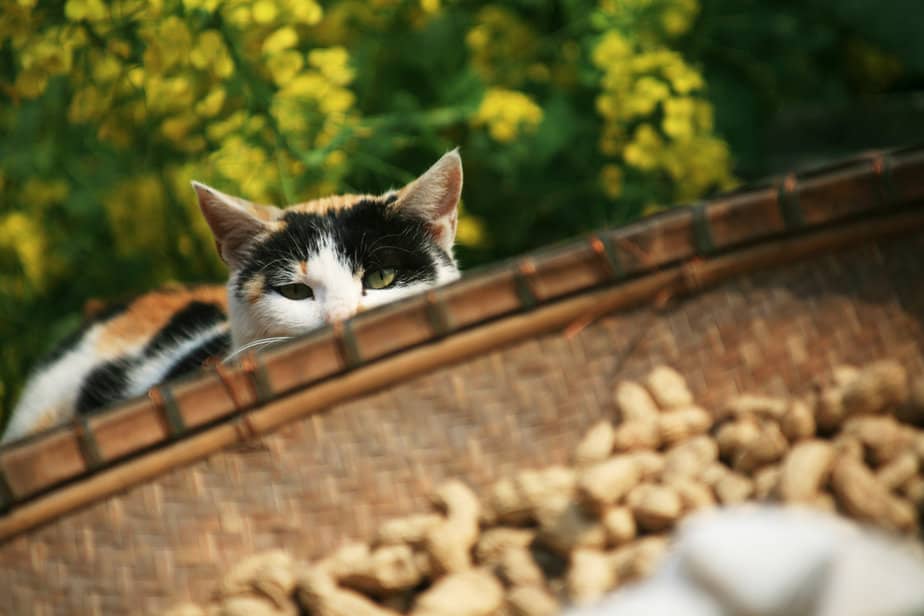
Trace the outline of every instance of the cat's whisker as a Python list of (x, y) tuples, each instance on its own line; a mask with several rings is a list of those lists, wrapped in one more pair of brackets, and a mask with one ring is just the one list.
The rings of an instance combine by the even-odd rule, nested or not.
[(230, 361), (240, 354), (250, 349), (288, 340), (293, 338), (293, 336), (278, 336), (276, 337), (272, 337), (255, 340), (242, 346), (225, 357), (224, 362), (228, 362)]

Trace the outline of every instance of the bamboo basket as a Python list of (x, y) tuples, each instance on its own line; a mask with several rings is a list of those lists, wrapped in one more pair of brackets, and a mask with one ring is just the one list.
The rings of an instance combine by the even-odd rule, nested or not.
[(280, 546), (305, 559), (330, 550), (348, 537), (367, 537), (381, 520), (425, 508), (425, 494), (440, 480), (458, 476), (477, 488), (523, 467), (564, 462), (587, 427), (614, 413), (612, 386), (618, 378), (638, 378), (656, 364), (669, 364), (685, 375), (697, 399), (708, 405), (745, 391), (792, 395), (840, 363), (862, 363), (889, 356), (922, 373), (924, 364), (924, 148), (869, 154), (831, 167), (796, 173), (473, 273), (454, 285), (368, 313), (271, 351), (152, 390), (148, 395), (0, 449), (0, 612), (14, 614), (152, 614), (182, 599), (205, 600), (220, 572), (247, 554)]

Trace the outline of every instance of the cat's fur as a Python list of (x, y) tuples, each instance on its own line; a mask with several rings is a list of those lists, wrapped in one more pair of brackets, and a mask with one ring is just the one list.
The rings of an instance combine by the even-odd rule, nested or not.
[[(196, 369), (209, 357), (230, 357), (241, 351), (304, 333), (326, 323), (348, 318), (361, 311), (455, 280), (460, 274), (452, 253), (462, 181), (461, 160), (456, 150), (446, 154), (424, 174), (400, 190), (378, 195), (342, 195), (319, 199), (285, 208), (255, 204), (194, 182), (200, 208), (213, 233), (220, 254), (231, 270), (227, 286), (164, 290), (148, 294), (96, 317), (57, 349), (29, 378), (1, 442), (13, 440), (114, 402), (142, 394), (159, 383)], [(294, 291), (312, 295), (298, 300), (283, 295)], [(388, 280), (385, 288), (372, 288)]]

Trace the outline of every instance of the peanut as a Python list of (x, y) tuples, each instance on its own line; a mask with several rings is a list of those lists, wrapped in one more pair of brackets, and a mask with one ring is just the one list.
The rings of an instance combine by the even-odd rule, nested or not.
[(411, 612), (411, 616), (490, 616), (500, 609), (504, 601), (503, 588), (493, 575), (486, 571), (478, 569), (473, 569), (468, 571), (451, 574), (441, 579), (419, 596)]
[(606, 554), (600, 550), (578, 549), (571, 554), (571, 561), (567, 576), (567, 586), (570, 599), (579, 604), (589, 603), (599, 598), (616, 584), (617, 578), (615, 570)]
[(847, 414), (854, 415), (864, 413), (877, 413), (893, 409), (906, 401), (908, 397), (908, 389), (907, 374), (903, 366), (894, 360), (882, 360), (864, 367), (859, 374), (844, 387), (843, 398), (844, 409)]
[(484, 531), (479, 538), (475, 548), (475, 554), (478, 563), (484, 565), (497, 563), (505, 551), (512, 548), (526, 548), (534, 541), (535, 535), (534, 530), (514, 528), (498, 527)]
[(679, 518), (682, 511), (682, 502), (676, 490), (669, 486), (650, 484), (642, 484), (633, 490), (627, 500), (639, 527), (649, 531), (660, 531), (671, 527)]
[(576, 448), (574, 456), (575, 464), (579, 466), (584, 466), (606, 460), (613, 450), (615, 439), (615, 429), (609, 421), (604, 420), (597, 423), (589, 430)]
[(546, 590), (533, 586), (526, 586), (522, 587), (514, 587), (508, 592), (506, 597), (507, 607), (511, 616), (554, 616), (560, 613), (560, 608), (556, 599)]
[(613, 507), (606, 510), (602, 520), (608, 544), (615, 546), (622, 545), (630, 541), (635, 538), (637, 531), (635, 520), (631, 510), (626, 507)]
[(794, 442), (813, 437), (816, 429), (815, 418), (809, 403), (802, 400), (796, 400), (792, 402), (780, 421), (780, 426), (784, 435), (790, 442)]
[(623, 456), (619, 456), (588, 468), (583, 471), (578, 481), (578, 490), (582, 497), (587, 501), (597, 506), (604, 507), (615, 503), (640, 481), (640, 469), (633, 458)]
[(764, 422), (761, 427), (759, 438), (749, 442), (738, 452), (733, 461), (733, 465), (736, 470), (749, 473), (763, 466), (777, 461), (783, 456), (788, 447), (788, 443), (778, 424), (773, 422)]
[(397, 616), (397, 612), (378, 606), (361, 594), (338, 587), (328, 572), (322, 567), (315, 566), (307, 569), (298, 575), (297, 582), (297, 595), (299, 602), (305, 608), (314, 616)]
[(689, 437), (705, 433), (709, 428), (712, 422), (712, 417), (707, 411), (695, 406), (667, 411), (658, 417), (658, 426), (661, 443), (669, 445), (675, 444)]
[(420, 545), (423, 541), (428, 530), (441, 522), (443, 517), (437, 514), (418, 514), (389, 520), (379, 527), (375, 543), (381, 545), (403, 544)]
[(223, 580), (219, 592), (220, 597), (228, 597), (249, 592), (259, 594), (269, 599), (280, 608), (289, 604), (288, 598), (295, 585), (293, 562), (290, 556), (282, 550), (274, 550), (246, 558), (234, 567)]
[(540, 530), (539, 537), (544, 544), (562, 554), (566, 554), (571, 550), (577, 547), (591, 547), (595, 548), (604, 547), (606, 540), (606, 535), (603, 527), (596, 517), (589, 514), (576, 502), (567, 502), (564, 507), (552, 507), (539, 511), (539, 518)]
[(646, 389), (637, 383), (630, 381), (623, 381), (617, 386), (615, 394), (616, 401), (620, 411), (622, 422), (637, 420), (650, 420), (656, 418), (659, 412), (655, 403)]
[(752, 481), (748, 478), (738, 473), (733, 472), (729, 472), (719, 479), (714, 486), (715, 491), (719, 501), (725, 505), (733, 504), (743, 502), (750, 497), (754, 489)]
[(614, 430), (614, 450), (618, 452), (625, 452), (637, 450), (649, 450), (656, 449), (660, 443), (659, 423), (654, 420), (645, 420), (633, 419), (623, 423)]
[(721, 415), (739, 418), (752, 417), (775, 420), (781, 420), (788, 407), (786, 400), (779, 398), (746, 394), (735, 399), (724, 408)]
[(686, 382), (682, 375), (672, 368), (665, 366), (658, 366), (651, 371), (646, 380), (648, 388), (658, 405), (663, 409), (669, 409), (693, 405), (693, 397), (689, 390)]
[(784, 502), (809, 502), (816, 497), (831, 471), (836, 452), (833, 446), (825, 441), (815, 440), (808, 440), (796, 444), (789, 452), (783, 462), (779, 482), (780, 496)]
[(542, 586), (545, 580), (542, 572), (528, 549), (524, 548), (509, 548), (502, 555), (496, 567), (498, 577), (509, 586)]
[(895, 490), (905, 483), (917, 474), (919, 469), (918, 457), (912, 452), (906, 452), (900, 454), (889, 463), (879, 468), (876, 473), (877, 480), (885, 487), (889, 490)]
[(663, 473), (665, 477), (684, 477), (697, 478), (704, 472), (706, 468), (718, 459), (718, 448), (714, 439), (704, 435), (692, 438), (674, 446), (665, 453), (664, 460), (664, 468)]

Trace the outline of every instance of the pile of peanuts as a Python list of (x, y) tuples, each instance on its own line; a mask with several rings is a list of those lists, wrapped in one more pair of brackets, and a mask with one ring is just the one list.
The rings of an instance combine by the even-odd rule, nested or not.
[(672, 530), (690, 512), (753, 500), (797, 504), (833, 511), (900, 534), (916, 535), (924, 503), (924, 379), (911, 380), (901, 364), (887, 359), (859, 368), (843, 366), (803, 397), (790, 399), (744, 395), (712, 413), (696, 405), (683, 376), (667, 366), (656, 367), (642, 383), (623, 381), (614, 388), (619, 422), (602, 421), (592, 427), (575, 449), (572, 465), (524, 471), (494, 483), (480, 499), (461, 481), (449, 481), (434, 491), (434, 511), (386, 521), (369, 543), (349, 543), (313, 564), (296, 562), (284, 551), (267, 552), (241, 562), (227, 575), (208, 607), (186, 604), (170, 609), (168, 616), (296, 615), (329, 616), (547, 616), (559, 613), (562, 604), (591, 602), (616, 587), (651, 574), (668, 547)]

